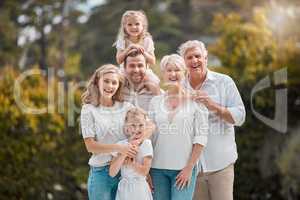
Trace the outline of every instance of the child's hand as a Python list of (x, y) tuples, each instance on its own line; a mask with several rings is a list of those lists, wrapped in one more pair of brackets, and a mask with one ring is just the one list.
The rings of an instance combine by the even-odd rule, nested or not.
[(143, 55), (145, 51), (143, 46), (142, 46), (138, 44), (130, 44), (128, 47), (129, 51), (128, 49), (128, 53), (132, 51), (134, 49), (142, 53)]

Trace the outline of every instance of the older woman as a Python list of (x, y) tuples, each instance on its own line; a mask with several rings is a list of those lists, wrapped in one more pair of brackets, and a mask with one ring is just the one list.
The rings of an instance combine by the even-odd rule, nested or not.
[(151, 170), (150, 172), (154, 187), (154, 199), (159, 200), (163, 199), (178, 200), (192, 199), (196, 180), (196, 166), (201, 152), (207, 141), (208, 124), (208, 112), (205, 106), (198, 104), (191, 100), (182, 88), (180, 82), (184, 79), (185, 65), (183, 58), (175, 54), (163, 57), (161, 64), (161, 69), (167, 88), (166, 93), (155, 97), (151, 100), (149, 108), (149, 115), (156, 124), (157, 129), (152, 138), (154, 153)]
[(110, 64), (104, 65), (97, 69), (88, 82), (86, 90), (82, 96), (82, 100), (83, 104), (81, 112), (81, 126), (82, 134), (87, 149), (92, 155), (89, 160), (90, 170), (88, 181), (88, 195), (90, 200), (114, 200), (119, 179), (118, 175), (113, 178), (109, 176), (109, 168), (108, 166), (112, 158), (111, 153), (114, 152), (125, 154), (130, 157), (134, 157), (137, 152), (137, 148), (133, 145), (124, 145), (116, 144), (117, 142), (126, 138), (123, 132), (123, 128), (125, 116), (128, 110), (133, 107), (130, 103), (123, 102), (121, 94), (123, 79), (121, 74), (116, 66)]

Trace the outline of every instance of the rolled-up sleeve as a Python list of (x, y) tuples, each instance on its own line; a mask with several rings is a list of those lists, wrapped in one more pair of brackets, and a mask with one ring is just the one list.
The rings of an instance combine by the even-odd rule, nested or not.
[(200, 144), (204, 146), (206, 146), (207, 142), (208, 130), (208, 112), (207, 108), (203, 105), (198, 103), (197, 108), (194, 114), (194, 135), (193, 144)]
[(236, 126), (240, 126), (244, 123), (246, 115), (246, 113), (244, 105), (242, 99), (236, 86), (232, 79), (231, 78), (228, 84), (226, 84), (226, 107), (230, 113), (234, 121), (234, 125)]
[(94, 118), (91, 111), (88, 106), (89, 105), (83, 105), (80, 116), (80, 119), (81, 133), (84, 139), (85, 138), (94, 137), (96, 136), (95, 125)]

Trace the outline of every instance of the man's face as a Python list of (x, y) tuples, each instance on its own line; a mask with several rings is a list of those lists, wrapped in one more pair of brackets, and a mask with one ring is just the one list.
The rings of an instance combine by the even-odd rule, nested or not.
[(143, 80), (145, 76), (146, 68), (146, 63), (145, 59), (143, 55), (139, 55), (135, 57), (128, 57), (126, 61), (125, 72), (128, 79), (134, 84), (140, 84)]
[(201, 48), (195, 47), (197, 48), (192, 48), (187, 50), (184, 56), (185, 63), (189, 72), (189, 74), (202, 75), (206, 73), (207, 67), (207, 57), (204, 55), (202, 53), (200, 49)]

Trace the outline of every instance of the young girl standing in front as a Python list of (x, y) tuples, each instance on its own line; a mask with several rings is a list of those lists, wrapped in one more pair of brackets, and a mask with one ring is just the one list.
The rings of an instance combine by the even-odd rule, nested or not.
[(109, 175), (113, 177), (117, 175), (121, 168), (121, 179), (119, 183), (117, 193), (116, 200), (152, 200), (152, 195), (148, 184), (146, 180), (151, 164), (153, 155), (153, 151), (151, 142), (149, 139), (145, 139), (145, 127), (147, 118), (146, 114), (142, 109), (138, 108), (131, 108), (127, 113), (125, 119), (125, 128), (124, 132), (128, 137), (128, 139), (118, 142), (118, 144), (127, 145), (133, 143), (132, 145), (138, 145), (139, 149), (138, 153), (135, 159), (128, 158), (126, 154), (118, 153), (112, 155), (115, 156), (110, 164)]
[[(117, 47), (117, 52), (116, 59), (118, 64), (122, 64), (126, 56), (133, 51), (139, 51), (145, 56), (147, 64), (154, 65), (155, 63), (154, 45), (151, 34), (148, 31), (148, 21), (146, 16), (143, 11), (137, 11), (129, 10), (124, 13), (121, 20), (120, 30), (119, 31), (116, 42), (113, 44)], [(154, 81), (155, 83), (159, 83), (159, 78), (154, 74), (152, 70), (148, 68), (146, 73), (151, 81)]]

